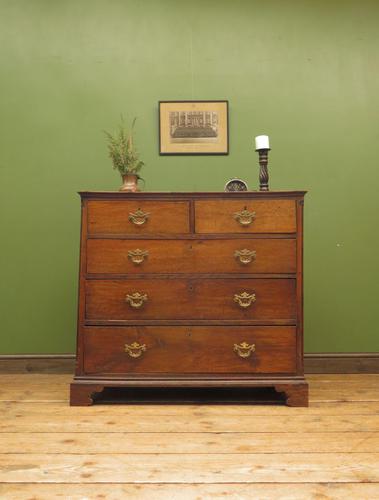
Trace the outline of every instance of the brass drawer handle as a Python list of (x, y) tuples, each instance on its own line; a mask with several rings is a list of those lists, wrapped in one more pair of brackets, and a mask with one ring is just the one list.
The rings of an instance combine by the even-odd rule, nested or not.
[(136, 292), (132, 294), (128, 294), (127, 293), (125, 301), (129, 303), (131, 307), (136, 308), (141, 308), (145, 301), (146, 303), (148, 299), (148, 298), (147, 294), (142, 294), (138, 292)]
[(134, 342), (130, 345), (126, 344), (124, 349), (125, 351), (130, 357), (135, 358), (139, 358), (146, 350), (146, 345), (144, 344), (139, 344), (138, 342)]
[(250, 263), (254, 260), (256, 259), (256, 251), (252, 251), (247, 249), (244, 249), (240, 250), (236, 250), (234, 253), (234, 257), (242, 264), (246, 265)]
[(244, 209), (240, 212), (238, 212), (234, 213), (234, 219), (238, 221), (240, 225), (245, 227), (250, 225), (254, 221), (256, 214), (255, 212), (249, 212), (245, 206)]
[(129, 221), (138, 226), (140, 226), (146, 223), (150, 215), (150, 213), (144, 212), (140, 209), (139, 209), (133, 213), (131, 212), (129, 215)]
[(256, 301), (256, 293), (250, 294), (246, 292), (243, 292), (239, 294), (234, 294), (234, 302), (238, 303), (238, 305), (242, 308), (246, 308), (250, 307), (252, 303)]
[(134, 264), (139, 265), (148, 257), (149, 253), (147, 250), (141, 250), (137, 248), (138, 249), (128, 251), (128, 257)]
[(249, 343), (243, 342), (239, 344), (234, 344), (234, 346), (233, 351), (237, 353), (237, 355), (241, 357), (242, 358), (247, 358), (252, 354), (250, 353), (255, 352), (255, 344), (248, 345), (250, 344), (247, 344)]

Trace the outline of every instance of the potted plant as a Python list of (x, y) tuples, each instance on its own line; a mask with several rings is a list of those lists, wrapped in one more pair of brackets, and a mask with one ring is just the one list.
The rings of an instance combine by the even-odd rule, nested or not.
[(104, 131), (107, 139), (109, 155), (112, 161), (113, 167), (114, 169), (119, 171), (123, 180), (123, 184), (120, 188), (120, 191), (128, 191), (135, 192), (139, 191), (138, 182), (141, 178), (138, 173), (144, 164), (144, 162), (139, 159), (139, 155), (134, 145), (133, 135), (136, 118), (133, 120), (130, 130), (130, 132), (125, 126), (123, 118), (121, 118), (121, 123), (119, 126), (118, 133), (113, 135), (106, 131)]

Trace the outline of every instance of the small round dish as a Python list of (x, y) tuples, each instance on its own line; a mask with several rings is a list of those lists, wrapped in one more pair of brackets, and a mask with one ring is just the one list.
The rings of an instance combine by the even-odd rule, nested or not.
[(225, 185), (224, 190), (226, 192), (247, 191), (248, 191), (248, 187), (246, 182), (242, 180), (237, 178), (233, 178), (228, 181)]

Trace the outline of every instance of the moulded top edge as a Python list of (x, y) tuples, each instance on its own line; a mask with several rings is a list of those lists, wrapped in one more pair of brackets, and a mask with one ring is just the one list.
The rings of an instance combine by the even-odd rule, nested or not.
[(133, 193), (134, 192), (108, 191), (80, 191), (78, 194), (83, 198), (149, 198), (158, 198), (162, 199), (179, 198), (240, 198), (248, 197), (255, 198), (295, 198), (304, 197), (307, 191), (254, 191), (232, 192), (217, 191), (209, 192), (171, 192), (161, 191), (159, 192), (149, 191)]

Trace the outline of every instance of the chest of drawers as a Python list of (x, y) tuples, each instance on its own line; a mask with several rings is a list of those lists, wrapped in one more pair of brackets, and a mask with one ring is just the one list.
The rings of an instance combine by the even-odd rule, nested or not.
[(302, 303), (303, 192), (187, 193), (148, 193), (82, 192), (82, 214), (76, 373), (71, 388), (70, 405), (91, 405), (95, 395), (107, 387), (274, 387), (289, 406), (306, 406), (308, 402), (308, 387), (303, 375), (303, 308)]

